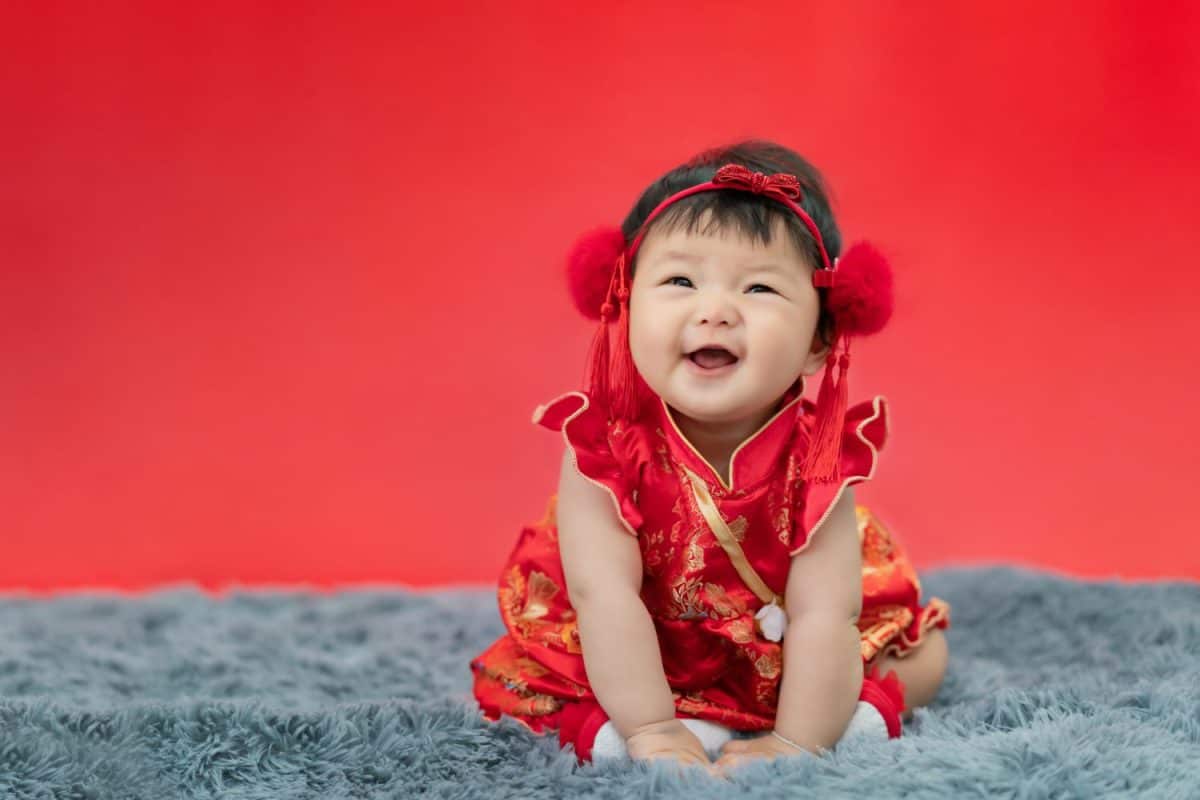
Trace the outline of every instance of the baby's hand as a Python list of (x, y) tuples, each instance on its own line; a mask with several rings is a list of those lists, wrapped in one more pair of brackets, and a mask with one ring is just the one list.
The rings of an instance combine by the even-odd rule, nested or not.
[(699, 764), (708, 766), (710, 773), (714, 772), (709, 758), (700, 740), (676, 718), (640, 726), (626, 740), (626, 749), (631, 758), (638, 760), (650, 760), (660, 758), (674, 758), (685, 764)]
[(739, 766), (748, 761), (761, 758), (771, 760), (781, 757), (797, 756), (801, 751), (788, 745), (769, 733), (747, 739), (734, 739), (725, 744), (715, 765), (715, 769), (723, 773), (728, 770)]

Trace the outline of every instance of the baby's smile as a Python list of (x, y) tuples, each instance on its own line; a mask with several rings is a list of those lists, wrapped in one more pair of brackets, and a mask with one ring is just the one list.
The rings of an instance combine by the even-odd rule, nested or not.
[(722, 346), (713, 345), (702, 347), (685, 354), (684, 358), (689, 362), (689, 369), (695, 374), (707, 377), (723, 376), (732, 372), (741, 361), (737, 354)]

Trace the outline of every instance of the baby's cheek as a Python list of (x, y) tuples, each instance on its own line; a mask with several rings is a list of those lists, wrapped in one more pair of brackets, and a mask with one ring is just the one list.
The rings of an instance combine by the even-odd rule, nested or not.
[(635, 364), (644, 375), (657, 375), (672, 367), (681, 355), (672, 335), (666, 330), (665, 326), (651, 322), (633, 324), (631, 319), (630, 338), (630, 347)]

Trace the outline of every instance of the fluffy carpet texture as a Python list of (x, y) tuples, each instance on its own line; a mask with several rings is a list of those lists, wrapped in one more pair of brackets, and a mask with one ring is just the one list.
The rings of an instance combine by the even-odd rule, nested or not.
[(503, 632), (492, 586), (424, 592), (374, 586), (328, 592), (239, 587), (216, 597), (184, 583), (136, 597), (94, 592), (35, 598), (17, 593), (0, 595), (0, 798), (560, 797), (769, 798), (790, 797), (1200, 797), (1200, 583), (1088, 581), (1012, 566), (942, 568), (923, 572), (924, 592), (952, 603), (949, 672), (936, 703), (918, 711), (900, 739), (744, 766), (722, 781), (669, 762), (576, 765), (574, 756), (508, 718), (493, 724), (481, 718), (471, 698), (469, 660)]

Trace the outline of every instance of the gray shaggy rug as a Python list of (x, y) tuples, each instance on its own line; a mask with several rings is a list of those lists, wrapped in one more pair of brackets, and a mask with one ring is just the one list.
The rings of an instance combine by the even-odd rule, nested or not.
[(0, 594), (0, 798), (587, 797), (775, 798), (856, 796), (969, 798), (1200, 797), (1200, 583), (1089, 581), (1004, 565), (923, 571), (924, 595), (938, 595), (952, 604), (949, 672), (936, 704), (918, 711), (901, 739), (747, 765), (720, 782), (695, 769), (679, 773), (670, 762), (624, 762), (576, 766), (574, 756), (508, 718), (492, 724), (480, 717), (471, 698), (469, 660), (502, 633), (493, 586), (429, 592), (374, 586), (328, 592), (241, 587), (214, 597), (186, 583), (139, 596), (94, 592), (35, 598), (21, 593)]

